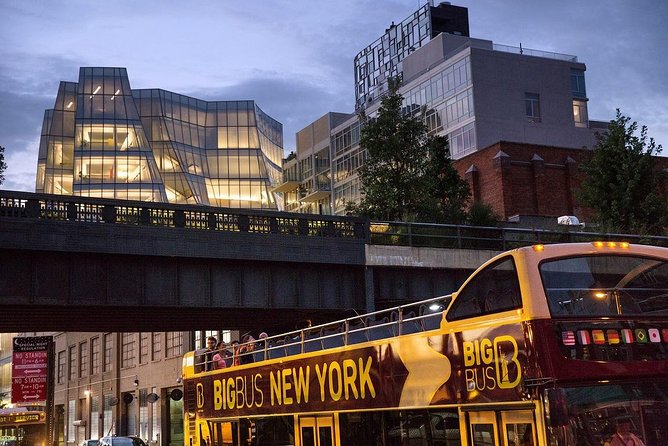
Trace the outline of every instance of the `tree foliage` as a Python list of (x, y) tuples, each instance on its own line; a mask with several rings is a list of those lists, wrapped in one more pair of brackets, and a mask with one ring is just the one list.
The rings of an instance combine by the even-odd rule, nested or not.
[(368, 120), (363, 116), (360, 146), (366, 153), (366, 161), (359, 171), (363, 198), (358, 205), (349, 204), (347, 208), (352, 213), (373, 219), (389, 221), (425, 221), (451, 223), (462, 223), (466, 218), (466, 206), (470, 195), (468, 184), (461, 179), (452, 165), (446, 137), (427, 137), (427, 128), (422, 120), (401, 112), (402, 97), (398, 92), (399, 82), (393, 78), (389, 83), (389, 94), (383, 98), (377, 116)]
[(4, 182), (5, 176), (4, 178), (4, 173), (7, 167), (7, 166), (4, 160), (4, 154), (5, 148), (2, 146), (0, 146), (0, 185)]
[(658, 188), (661, 176), (656, 170), (653, 156), (661, 153), (662, 147), (656, 144), (653, 138), (648, 138), (646, 126), (642, 126), (638, 135), (638, 124), (622, 114), (618, 108), (615, 120), (611, 121), (606, 133), (597, 135), (597, 143), (590, 160), (582, 165), (581, 169), (586, 175), (579, 191), (579, 196), (583, 204), (593, 210), (595, 219), (602, 229), (608, 231), (644, 234), (659, 234), (663, 232), (668, 222), (668, 207)]

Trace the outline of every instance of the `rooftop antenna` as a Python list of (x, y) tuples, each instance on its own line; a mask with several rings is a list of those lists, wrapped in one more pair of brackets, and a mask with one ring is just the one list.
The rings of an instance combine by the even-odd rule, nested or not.
[(520, 47), (519, 45), (520, 50), (520, 54), (524, 54), (523, 53), (522, 43), (520, 41)]

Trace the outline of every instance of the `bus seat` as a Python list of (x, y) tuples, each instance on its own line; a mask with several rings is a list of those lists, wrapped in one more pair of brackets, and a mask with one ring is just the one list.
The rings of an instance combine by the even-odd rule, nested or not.
[(322, 341), (321, 336), (322, 338), (321, 330), (319, 329), (317, 330), (311, 330), (305, 332), (304, 345), (304, 352), (310, 352), (322, 350), (323, 346), (322, 345)]
[(422, 319), (422, 324), (425, 330), (432, 330), (440, 328), (440, 323), (442, 318), (443, 312), (439, 311), (433, 312), (429, 310), (427, 306), (423, 304), (420, 307), (419, 312)]
[(379, 320), (373, 320), (368, 318), (366, 323), (369, 340), (376, 340), (391, 337), (393, 336), (388, 317), (384, 317)]
[(368, 341), (368, 338), (364, 321), (360, 321), (356, 323), (349, 323), (348, 334), (348, 344), (360, 343)]
[(411, 312), (403, 314), (401, 328), (401, 334), (408, 334), (417, 333), (423, 331), (423, 326), (422, 328), (421, 320), (417, 319), (415, 313), (411, 311)]
[(301, 338), (298, 336), (292, 337), (287, 334), (285, 338), (286, 354), (287, 356), (300, 354), (302, 350), (301, 342)]
[(284, 344), (284, 340), (277, 340), (274, 346), (269, 347), (268, 351), (270, 359), (278, 358), (286, 356), (285, 348)]
[(340, 326), (337, 326), (324, 329), (322, 335), (322, 343), (324, 349), (339, 347), (344, 345), (343, 333)]

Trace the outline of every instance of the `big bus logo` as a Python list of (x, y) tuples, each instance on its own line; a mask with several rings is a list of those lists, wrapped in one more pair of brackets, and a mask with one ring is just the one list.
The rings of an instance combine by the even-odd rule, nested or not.
[(512, 336), (504, 335), (492, 339), (484, 338), (477, 340), (463, 342), (463, 352), (465, 372), (466, 387), (468, 391), (478, 391), (500, 389), (507, 389), (515, 387), (519, 384), (521, 377), (521, 368), (518, 359), (519, 348), (516, 341)]
[(197, 408), (200, 409), (204, 406), (204, 389), (202, 383), (197, 383), (196, 388), (196, 396)]

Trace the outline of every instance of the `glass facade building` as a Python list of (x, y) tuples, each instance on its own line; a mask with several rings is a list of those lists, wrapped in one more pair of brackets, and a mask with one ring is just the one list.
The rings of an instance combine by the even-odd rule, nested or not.
[(280, 208), (281, 204), (270, 190), (280, 181), (283, 151), (282, 124), (267, 115), (252, 101), (205, 101), (159, 89), (131, 90), (125, 68), (81, 68), (78, 83), (61, 81), (54, 109), (46, 111), (41, 136), (35, 192), (96, 197), (244, 208)]

